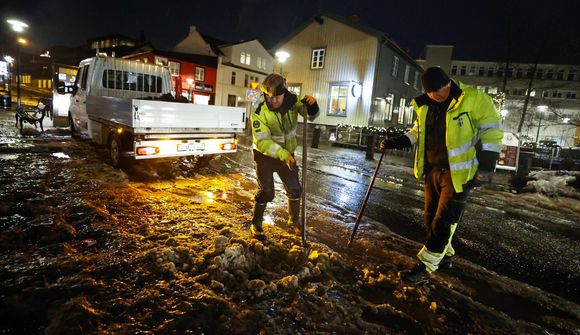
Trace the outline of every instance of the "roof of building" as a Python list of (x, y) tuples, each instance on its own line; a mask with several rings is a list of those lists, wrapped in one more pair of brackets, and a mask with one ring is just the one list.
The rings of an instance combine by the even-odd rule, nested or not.
[(329, 18), (336, 21), (367, 34), (375, 37), (379, 40), (381, 44), (386, 44), (396, 51), (410, 63), (415, 64), (418, 68), (422, 68), (408, 52), (402, 48), (393, 40), (381, 31), (363, 24), (358, 21), (358, 16), (352, 16), (347, 18), (330, 12), (322, 12), (313, 16), (293, 31), (292, 33), (282, 40), (272, 48), (271, 53), (274, 54), (276, 50), (294, 37), (308, 26), (314, 22), (323, 23), (325, 17)]
[[(155, 55), (166, 57), (178, 60), (184, 61), (195, 64), (210, 67), (217, 68), (217, 57), (215, 56), (198, 55), (194, 54), (185, 53), (170, 51), (156, 50), (148, 51), (140, 54), (144, 54), (151, 53)], [(139, 54), (130, 55), (132, 57), (133, 57)]]

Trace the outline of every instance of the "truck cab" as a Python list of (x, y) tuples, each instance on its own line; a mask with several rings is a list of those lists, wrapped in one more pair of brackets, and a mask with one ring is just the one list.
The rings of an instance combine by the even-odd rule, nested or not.
[(137, 99), (144, 98), (155, 98), (171, 92), (171, 77), (168, 69), (161, 66), (116, 58), (97, 56), (80, 62), (71, 97), (69, 119), (72, 134), (89, 133), (87, 107), (87, 100), (89, 96), (104, 96), (108, 97)]

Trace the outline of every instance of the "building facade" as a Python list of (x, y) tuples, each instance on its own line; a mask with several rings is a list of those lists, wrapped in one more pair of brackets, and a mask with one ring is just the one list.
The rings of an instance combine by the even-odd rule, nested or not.
[(173, 79), (173, 86), (176, 96), (181, 96), (194, 103), (199, 104), (215, 104), (217, 67), (217, 57), (175, 52), (159, 51), (154, 51), (131, 55), (125, 58), (162, 65), (168, 67)]
[[(534, 69), (534, 64), (513, 62), (506, 69), (506, 62), (462, 60), (453, 60), (452, 55), (453, 46), (435, 46), (427, 45), (425, 51), (425, 59), (417, 61), (426, 68), (432, 66), (439, 66), (449, 73), (451, 77), (470, 85), (474, 86), (496, 98), (500, 92), (505, 92), (505, 98), (502, 106), (498, 106), (502, 111), (504, 118), (504, 130), (517, 134), (520, 127), (519, 135), (520, 143), (541, 141), (554, 142), (563, 147), (574, 147), (580, 145), (580, 71), (580, 65), (566, 64), (538, 64)], [(522, 115), (531, 80), (531, 87), (525, 114), (522, 123)]]
[(256, 40), (246, 41), (230, 44), (201, 34), (195, 27), (191, 25), (188, 36), (178, 43), (174, 50), (195, 55), (212, 56), (217, 60), (215, 86), (215, 104), (219, 105), (251, 108), (251, 83), (259, 83), (272, 71), (274, 62), (271, 54)]
[(277, 63), (277, 68), (286, 77), (289, 88), (301, 95), (309, 94), (316, 98), (321, 109), (320, 115), (315, 122), (328, 128), (339, 125), (389, 127), (407, 127), (412, 124), (414, 112), (409, 104), (410, 100), (421, 93), (419, 78), (424, 69), (403, 50), (381, 32), (358, 23), (354, 20), (331, 14), (324, 14), (312, 18), (276, 47), (274, 51), (285, 51), (290, 55), (284, 64)]
[(251, 107), (252, 98), (252, 83), (261, 83), (265, 77), (273, 71), (274, 59), (272, 55), (256, 40), (251, 40), (228, 45), (219, 46), (222, 54), (219, 58), (217, 77), (217, 87), (216, 104), (226, 106)]

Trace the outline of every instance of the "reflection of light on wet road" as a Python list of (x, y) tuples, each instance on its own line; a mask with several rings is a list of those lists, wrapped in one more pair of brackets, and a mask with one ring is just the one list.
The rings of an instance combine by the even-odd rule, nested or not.
[(52, 156), (54, 157), (66, 159), (70, 159), (70, 156), (67, 155), (62, 152), (57, 152), (59, 153), (53, 153)]
[(14, 160), (18, 158), (20, 156), (16, 154), (0, 154), (0, 160)]
[(265, 215), (263, 218), (263, 223), (265, 224), (274, 225), (274, 221), (272, 217), (268, 215)]
[(12, 144), (17, 142), (13, 139), (5, 138), (0, 138), (0, 144)]
[(339, 200), (343, 203), (348, 203), (350, 197), (348, 196), (350, 195), (345, 192), (344, 193), (344, 189), (341, 189), (341, 191), (338, 196)]
[(206, 194), (206, 202), (211, 203), (213, 203), (215, 200), (215, 194), (213, 192), (209, 191), (207, 191)]

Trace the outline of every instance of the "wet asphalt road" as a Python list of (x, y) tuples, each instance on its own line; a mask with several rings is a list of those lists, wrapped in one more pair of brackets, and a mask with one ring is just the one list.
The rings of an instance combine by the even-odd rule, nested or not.
[[(576, 302), (580, 293), (580, 262), (577, 256), (580, 252), (580, 222), (572, 216), (563, 214), (555, 210), (527, 204), (525, 199), (509, 193), (507, 185), (493, 185), (488, 189), (472, 191), (463, 221), (458, 228), (453, 243), (457, 255), (497, 273), (541, 288)], [(422, 183), (413, 179), (409, 161), (400, 157), (385, 156), (365, 211), (365, 216), (386, 225), (389, 229), (402, 236), (420, 243), (424, 242)], [(357, 215), (379, 156), (375, 154), (375, 161), (366, 161), (364, 152), (341, 148), (324, 147), (323, 150), (311, 149), (308, 173), (308, 193), (315, 196), (312, 200), (324, 199), (341, 206)], [(419, 250), (409, 250), (410, 256)]]
[[(484, 190), (473, 192), (463, 222), (459, 227), (454, 240), (454, 245), (458, 256), (505, 276), (539, 287), (573, 301), (578, 302), (580, 282), (580, 263), (577, 256), (580, 252), (578, 223), (552, 209), (547, 209), (540, 206), (523, 208), (500, 192)], [(321, 149), (309, 149), (308, 182), (308, 201), (321, 207), (326, 202), (352, 213), (353, 221), (344, 225), (352, 225), (358, 212), (377, 161), (366, 161), (364, 152), (321, 145)], [(425, 240), (422, 220), (422, 184), (412, 177), (408, 160), (397, 157), (387, 156), (380, 170), (365, 213), (366, 217), (382, 223), (397, 234), (420, 243)], [(14, 129), (12, 112), (0, 111), (1, 143), (20, 143), (21, 137)], [(245, 167), (250, 176), (253, 172), (253, 162), (247, 159), (249, 147), (242, 147), (241, 151), (246, 151), (246, 155), (237, 155), (239, 164)], [(28, 181), (24, 173), (21, 178), (12, 176), (11, 180), (17, 183), (21, 190), (28, 182), (30, 187), (41, 181), (38, 177)], [(94, 151), (94, 147), (87, 142), (81, 144), (81, 150)], [(32, 136), (36, 136), (46, 140), (51, 140), (50, 136), (31, 132)], [(42, 173), (42, 162), (38, 162), (36, 170)], [(60, 135), (69, 140), (64, 133), (53, 138), (58, 142)], [(419, 250), (409, 250), (407, 254), (412, 255)], [(14, 218), (9, 221), (13, 223), (19, 218)], [(460, 267), (453, 271), (461, 271)]]

